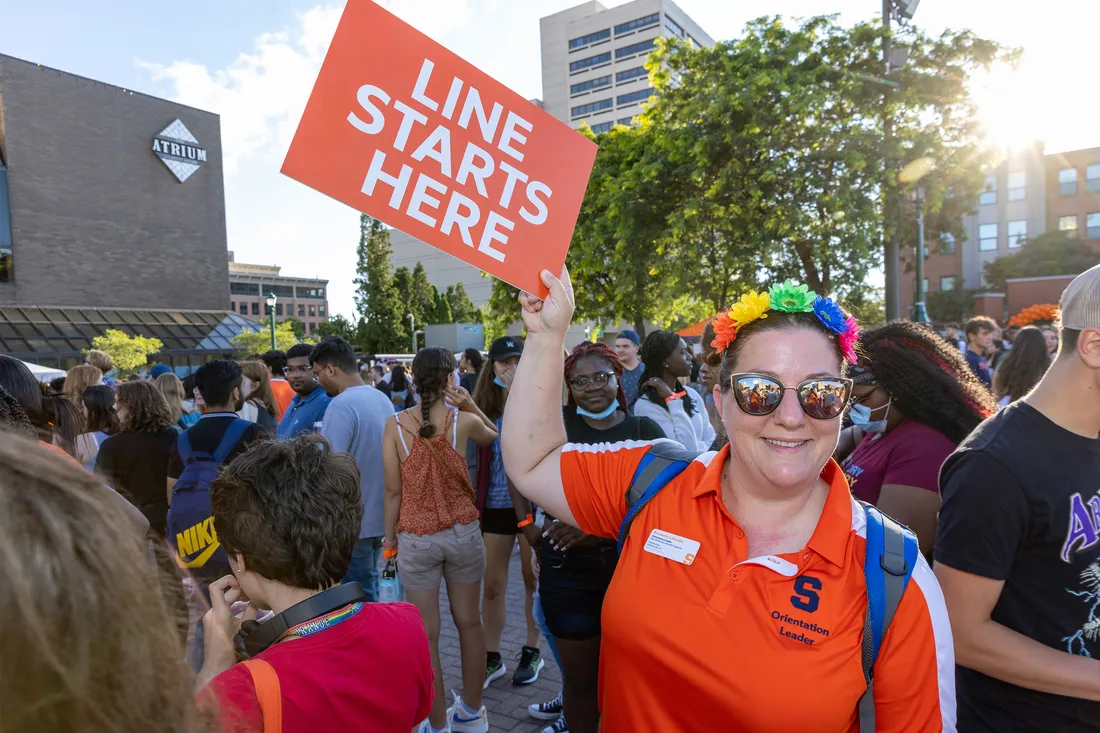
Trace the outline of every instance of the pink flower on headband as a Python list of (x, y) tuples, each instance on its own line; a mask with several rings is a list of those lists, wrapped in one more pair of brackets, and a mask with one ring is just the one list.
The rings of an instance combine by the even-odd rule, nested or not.
[(853, 316), (849, 316), (845, 322), (845, 331), (839, 335), (838, 341), (844, 356), (850, 363), (855, 364), (859, 361), (855, 352), (855, 348), (861, 329), (857, 324)]

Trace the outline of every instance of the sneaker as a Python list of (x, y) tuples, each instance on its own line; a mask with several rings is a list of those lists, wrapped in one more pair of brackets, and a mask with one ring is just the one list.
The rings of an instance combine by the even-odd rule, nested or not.
[(492, 682), (505, 676), (507, 670), (499, 653), (488, 653), (487, 658), (487, 664), (483, 689), (487, 689)]
[(541, 733), (568, 733), (566, 721), (563, 715), (562, 715), (551, 725), (544, 728)]
[(427, 718), (421, 722), (415, 733), (451, 733), (451, 729), (449, 725), (445, 725), (443, 729), (439, 730), (433, 728)]
[(484, 705), (472, 715), (460, 696), (452, 691), (454, 698), (454, 703), (448, 710), (448, 730), (452, 733), (488, 733), (489, 727), (487, 711)]
[(528, 710), (530, 716), (538, 720), (549, 721), (554, 721), (561, 717), (563, 709), (563, 701), (562, 692), (559, 691), (555, 698), (549, 701), (541, 703), (529, 705)]
[(541, 659), (540, 649), (524, 646), (519, 656), (519, 665), (513, 676), (513, 685), (528, 685), (534, 683), (538, 678), (541, 671), (545, 665), (545, 661)]

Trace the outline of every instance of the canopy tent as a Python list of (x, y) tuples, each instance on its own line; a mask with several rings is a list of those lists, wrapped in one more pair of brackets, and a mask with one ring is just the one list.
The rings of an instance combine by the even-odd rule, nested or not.
[(44, 366), (20, 360), (32, 373), (37, 381), (44, 383), (50, 382), (53, 379), (66, 376), (66, 372), (62, 370)]

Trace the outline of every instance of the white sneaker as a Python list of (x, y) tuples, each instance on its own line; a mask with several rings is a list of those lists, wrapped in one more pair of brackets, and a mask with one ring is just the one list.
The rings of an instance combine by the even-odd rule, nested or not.
[[(417, 729), (416, 733), (433, 733), (434, 729), (431, 725), (429, 719), (425, 719), (420, 724)], [(451, 733), (450, 723), (448, 721), (442, 731), (442, 733)]]
[(488, 733), (489, 727), (487, 711), (484, 705), (477, 712), (475, 716), (469, 716), (466, 712), (466, 704), (460, 705), (461, 697), (452, 691), (454, 698), (454, 704), (448, 708), (448, 724), (450, 733)]

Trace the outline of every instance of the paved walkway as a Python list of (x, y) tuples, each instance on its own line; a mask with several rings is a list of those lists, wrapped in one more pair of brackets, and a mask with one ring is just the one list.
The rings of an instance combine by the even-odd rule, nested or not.
[[(560, 673), (544, 640), (540, 640), (540, 648), (546, 664), (535, 684), (517, 688), (511, 684), (512, 674), (517, 664), (517, 657), (525, 640), (526, 628), (523, 612), (524, 595), (518, 547), (514, 551), (510, 565), (507, 593), (507, 619), (500, 650), (508, 670), (505, 677), (494, 682), (484, 693), (484, 699), (489, 715), (491, 733), (538, 733), (548, 722), (536, 721), (527, 714), (527, 705), (552, 699), (562, 687)], [(449, 699), (451, 687), (461, 693), (461, 678), (458, 634), (451, 619), (445, 588), (441, 594), (441, 627), (440, 652), (445, 684)]]

